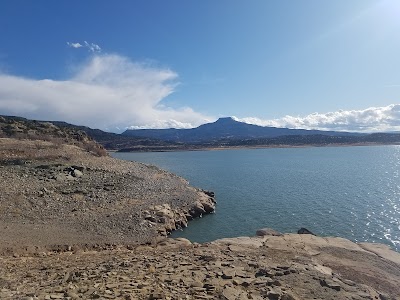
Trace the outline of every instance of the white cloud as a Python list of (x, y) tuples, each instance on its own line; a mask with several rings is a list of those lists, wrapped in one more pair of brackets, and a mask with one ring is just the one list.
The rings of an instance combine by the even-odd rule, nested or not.
[(94, 55), (91, 59), (81, 66), (72, 77), (64, 81), (47, 79), (41, 80), (26, 78), (4, 74), (0, 74), (0, 110), (1, 114), (18, 115), (34, 119), (49, 120), (61, 120), (76, 124), (85, 125), (96, 128), (105, 129), (125, 128), (130, 126), (159, 128), (174, 127), (194, 127), (209, 121), (207, 117), (188, 108), (182, 108), (176, 109), (162, 105), (162, 100), (173, 92), (177, 84), (177, 74), (171, 70), (134, 62), (125, 57), (117, 55)]
[[(172, 119), (168, 120), (155, 120), (151, 123), (144, 125), (140, 125), (142, 126), (135, 125), (129, 126), (129, 129), (147, 129), (168, 128), (174, 128), (187, 129), (195, 127), (191, 124), (193, 123), (182, 122), (175, 120)], [(186, 109), (186, 112), (190, 114), (191, 113), (195, 113), (190, 109)]]
[(67, 42), (67, 44), (69, 47), (76, 48), (87, 48), (89, 52), (96, 53), (100, 53), (102, 49), (101, 48), (99, 45), (92, 43), (90, 43), (86, 41), (84, 41), (83, 44), (82, 44), (78, 42), (75, 43), (71, 42)]
[(83, 45), (79, 43), (75, 43), (67, 42), (67, 45), (73, 48), (79, 48), (83, 47)]
[[(129, 128), (191, 128), (214, 120), (188, 107), (176, 108), (164, 106), (162, 100), (174, 92), (177, 85), (178, 74), (168, 69), (156, 67), (152, 65), (134, 62), (124, 56), (94, 54), (87, 62), (81, 65), (71, 77), (63, 81), (59, 80), (45, 79), (40, 80), (5, 74), (0, 73), (0, 114), (22, 116), (34, 119), (47, 120), (61, 120), (75, 124), (89, 126), (95, 128), (113, 130)], [(265, 126), (327, 130), (376, 132), (377, 131), (400, 131), (400, 104), (394, 104), (383, 107), (372, 107), (361, 110), (340, 110), (335, 112), (321, 113), (315, 113), (305, 116), (285, 116), (281, 118), (266, 120), (251, 117), (236, 119), (243, 122)], [(86, 46), (76, 43), (69, 43), (71, 47), (77, 48)]]
[(93, 43), (89, 43), (86, 41), (84, 41), (84, 46), (90, 50), (88, 51), (95, 52), (101, 52), (101, 49), (99, 45)]
[(383, 107), (372, 107), (362, 110), (340, 110), (335, 112), (321, 113), (313, 113), (304, 117), (297, 116), (297, 117), (288, 115), (282, 118), (269, 120), (264, 120), (252, 117), (244, 118), (235, 118), (236, 120), (251, 124), (263, 126), (284, 127), (291, 128), (314, 129), (324, 130), (347, 131), (373, 132), (384, 131), (396, 131), (400, 130), (400, 104), (393, 104)]

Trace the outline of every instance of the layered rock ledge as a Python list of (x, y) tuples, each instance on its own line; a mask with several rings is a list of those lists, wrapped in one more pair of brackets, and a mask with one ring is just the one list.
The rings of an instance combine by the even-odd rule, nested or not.
[(400, 299), (400, 254), (392, 251), (382, 245), (368, 244), (357, 244), (341, 238), (326, 238), (309, 235), (285, 234), (280, 236), (248, 237), (223, 239), (206, 244), (193, 244), (187, 240), (166, 238), (151, 246), (119, 247), (110, 250), (96, 251), (69, 251), (60, 253), (48, 252), (34, 256), (12, 257), (8, 256), (0, 259), (0, 299), (185, 299), (221, 299), (230, 300), (265, 299), (288, 300), (311, 299), (351, 299), (355, 300), (376, 299)]

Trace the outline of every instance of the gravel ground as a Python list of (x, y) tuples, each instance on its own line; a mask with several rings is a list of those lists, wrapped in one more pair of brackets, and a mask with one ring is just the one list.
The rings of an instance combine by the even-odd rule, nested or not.
[[(10, 252), (19, 250), (32, 251), (36, 247), (62, 247), (76, 245), (103, 245), (109, 243), (148, 243), (161, 234), (166, 234), (165, 227), (169, 230), (175, 229), (180, 223), (175, 221), (184, 221), (183, 226), (191, 216), (188, 212), (200, 199), (208, 201), (212, 199), (200, 190), (189, 186), (188, 182), (177, 176), (157, 168), (139, 163), (122, 161), (108, 157), (98, 157), (78, 147), (69, 145), (55, 145), (49, 142), (8, 139), (0, 139), (0, 213), (1, 243), (0, 252)], [(159, 205), (167, 205), (168, 212), (166, 217), (160, 212)]]

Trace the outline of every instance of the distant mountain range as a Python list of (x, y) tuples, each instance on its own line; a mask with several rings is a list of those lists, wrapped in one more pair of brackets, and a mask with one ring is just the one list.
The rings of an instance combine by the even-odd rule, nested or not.
[(196, 144), (211, 143), (221, 140), (238, 140), (249, 139), (272, 138), (283, 136), (295, 136), (314, 135), (337, 136), (360, 136), (360, 133), (339, 132), (331, 131), (310, 130), (267, 127), (249, 124), (237, 121), (230, 117), (218, 119), (216, 122), (204, 124), (196, 128), (188, 129), (129, 129), (122, 133), (123, 136), (145, 137), (172, 142)]
[(121, 135), (87, 127), (74, 125), (59, 121), (36, 121), (18, 117), (0, 116), (0, 137), (39, 139), (48, 139), (53, 137), (80, 141), (90, 137), (108, 150), (115, 150), (123, 152), (138, 151), (162, 151), (185, 150), (197, 150), (215, 148), (248, 147), (273, 147), (347, 145), (367, 145), (400, 144), (400, 133), (381, 133), (367, 134), (343, 132), (310, 130), (267, 127), (248, 124), (236, 121), (231, 118), (221, 118), (215, 122), (202, 125), (192, 129), (153, 129), (127, 130)]
[(85, 132), (89, 136), (101, 144), (107, 149), (114, 150), (118, 150), (123, 148), (132, 147), (171, 147), (174, 143), (167, 142), (160, 139), (155, 139), (150, 137), (142, 136), (125, 136), (125, 135), (108, 132), (103, 131), (99, 129), (94, 129), (84, 126), (79, 126), (59, 121), (52, 121), (53, 124), (62, 128), (73, 128)]

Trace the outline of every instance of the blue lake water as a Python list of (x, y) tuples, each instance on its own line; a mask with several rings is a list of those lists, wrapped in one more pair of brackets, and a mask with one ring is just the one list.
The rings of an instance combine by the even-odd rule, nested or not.
[(269, 227), (282, 232), (295, 232), (302, 226), (321, 236), (340, 236), (354, 241), (383, 242), (400, 252), (400, 146), (372, 146), (363, 147), (284, 148), (173, 152), (127, 153), (112, 153), (114, 157), (127, 160), (134, 160), (154, 165), (184, 177), (194, 186), (214, 191), (218, 202), (216, 213), (190, 222), (189, 227), (184, 230), (173, 233), (174, 237), (185, 237), (192, 241), (203, 242), (225, 237), (252, 236), (258, 228)]

